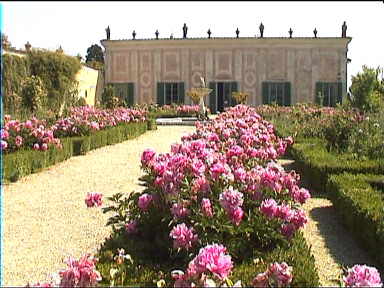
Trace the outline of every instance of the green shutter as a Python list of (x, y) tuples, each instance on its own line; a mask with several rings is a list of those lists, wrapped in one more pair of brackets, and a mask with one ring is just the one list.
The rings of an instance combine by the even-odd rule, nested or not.
[(162, 83), (158, 82), (157, 85), (157, 104), (161, 105), (160, 106), (164, 105), (164, 83)]
[(210, 82), (209, 84), (209, 88), (212, 89), (212, 90), (209, 96), (209, 105), (211, 112), (212, 113), (216, 113), (217, 110), (216, 105), (216, 97), (217, 99), (216, 90), (216, 82)]
[(291, 83), (289, 82), (285, 82), (284, 85), (284, 94), (283, 105), (286, 106), (290, 106), (291, 104)]
[(184, 104), (185, 102), (185, 93), (184, 82), (179, 82), (178, 85), (178, 96), (179, 104)]
[(234, 82), (231, 82), (231, 91), (229, 97), (230, 97), (230, 101), (229, 102), (231, 106), (233, 106), (237, 105), (236, 101), (232, 96), (232, 92), (238, 92), (238, 83), (236, 81), (232, 81)]
[(268, 100), (268, 82), (262, 82), (262, 104), (270, 104)]
[(337, 85), (337, 103), (343, 104), (342, 103), (343, 94), (342, 87), (342, 82), (338, 82)]
[(127, 93), (128, 92), (126, 101), (128, 105), (129, 106), (133, 106), (134, 102), (134, 83), (128, 83), (128, 89)]

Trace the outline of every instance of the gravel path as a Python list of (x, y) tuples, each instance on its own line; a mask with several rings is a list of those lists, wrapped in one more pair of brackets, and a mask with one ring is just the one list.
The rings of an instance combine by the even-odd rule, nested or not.
[(194, 131), (195, 127), (175, 126), (162, 126), (154, 131), (149, 131), (135, 139), (111, 146), (107, 146), (90, 152), (83, 156), (73, 157), (66, 161), (39, 173), (27, 176), (17, 182), (4, 186), (4, 209), (3, 216), (4, 230), (3, 265), (4, 269), (3, 286), (24, 286), (28, 282), (32, 283), (49, 280), (49, 274), (65, 267), (63, 260), (71, 255), (77, 258), (87, 252), (94, 253), (105, 238), (110, 235), (110, 227), (104, 226), (109, 216), (102, 213), (100, 209), (94, 208), (87, 208), (84, 202), (87, 192), (101, 192), (105, 198), (119, 192), (128, 192), (142, 188), (138, 184), (138, 179), (141, 174), (140, 167), (140, 157), (143, 150), (150, 147), (159, 152), (168, 152), (172, 143), (179, 142), (182, 135)]
[[(377, 266), (364, 250), (360, 249), (357, 244), (349, 233), (342, 225), (337, 217), (337, 213), (330, 200), (318, 195), (312, 195), (312, 197), (302, 206), (308, 216), (309, 220), (303, 231), (307, 243), (312, 246), (311, 249), (315, 259), (315, 264), (318, 270), (321, 287), (338, 287), (342, 276), (344, 275), (342, 268), (351, 267), (356, 264), (365, 264), (369, 266)], [(280, 160), (282, 166), (287, 165), (286, 170), (294, 169), (294, 160)], [(303, 183), (304, 187), (307, 184)]]

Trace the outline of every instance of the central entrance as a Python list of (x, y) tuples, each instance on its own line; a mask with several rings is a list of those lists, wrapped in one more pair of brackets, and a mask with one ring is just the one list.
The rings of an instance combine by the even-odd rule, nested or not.
[(238, 92), (238, 83), (234, 81), (231, 82), (210, 82), (209, 87), (212, 91), (209, 96), (209, 107), (212, 113), (223, 112), (226, 107), (235, 106), (236, 102), (232, 96), (232, 92)]

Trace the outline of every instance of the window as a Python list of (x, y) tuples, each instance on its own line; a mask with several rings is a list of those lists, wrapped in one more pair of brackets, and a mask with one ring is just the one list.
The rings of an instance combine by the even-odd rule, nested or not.
[(316, 93), (315, 98), (317, 103), (323, 106), (326, 106), (335, 107), (337, 103), (342, 103), (342, 83), (340, 82), (317, 82), (316, 85)]
[(291, 104), (291, 83), (289, 82), (263, 82), (262, 85), (262, 92), (263, 104), (269, 104), (276, 103), (277, 105), (284, 106), (290, 106)]
[(112, 84), (114, 88), (115, 96), (123, 100), (127, 106), (132, 106), (134, 103), (134, 83), (110, 83)]
[(184, 86), (184, 82), (177, 82), (173, 83), (157, 83), (157, 104), (162, 105), (169, 105), (173, 103), (178, 104), (184, 104), (184, 98), (185, 93)]

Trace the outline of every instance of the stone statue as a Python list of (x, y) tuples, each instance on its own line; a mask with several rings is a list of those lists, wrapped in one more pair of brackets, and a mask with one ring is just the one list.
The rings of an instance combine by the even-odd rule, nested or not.
[(263, 38), (264, 27), (265, 26), (261, 23), (259, 27), (260, 33), (260, 37)]
[(345, 20), (342, 26), (342, 38), (346, 38), (346, 34), (347, 28), (346, 22)]
[(109, 25), (105, 30), (106, 32), (107, 40), (110, 40), (110, 30)]
[(156, 35), (156, 39), (158, 39), (159, 34), (158, 30), (156, 30), (155, 35)]
[(135, 40), (136, 34), (135, 30), (134, 29), (132, 33), (133, 39), (134, 40)]
[(32, 46), (31, 45), (28, 40), (27, 43), (25, 45), (25, 50), (28, 52), (30, 52)]
[(187, 28), (186, 23), (184, 23), (183, 30), (183, 38), (187, 38), (187, 34), (188, 26)]
[(210, 28), (207, 32), (209, 40), (211, 37), (211, 32)]
[(289, 31), (288, 31), (290, 36), (288, 37), (291, 38), (292, 38), (293, 29), (292, 31), (291, 27)]
[(314, 37), (317, 38), (317, 29), (315, 28), (313, 32), (314, 33)]
[[(208, 112), (205, 106), (204, 99), (204, 97), (202, 97), (200, 98), (199, 107), (199, 113), (202, 118), (203, 116), (203, 119), (208, 120)], [(201, 88), (206, 88), (206, 85), (204, 77), (200, 77), (201, 84)]]
[(236, 34), (236, 38), (239, 38), (239, 32), (240, 32), (238, 28), (237, 27)]

